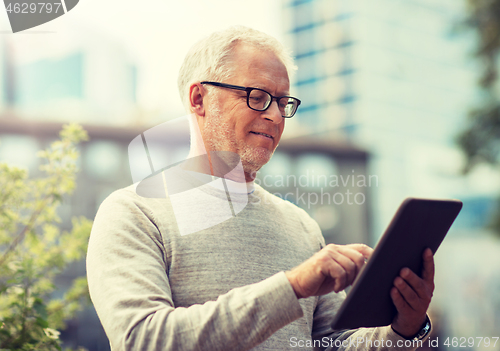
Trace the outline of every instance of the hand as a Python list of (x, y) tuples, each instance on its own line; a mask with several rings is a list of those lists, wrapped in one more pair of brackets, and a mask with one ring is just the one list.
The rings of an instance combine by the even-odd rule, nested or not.
[(390, 294), (394, 304), (398, 312), (392, 324), (392, 328), (401, 335), (406, 337), (410, 337), (418, 333), (426, 319), (426, 313), (432, 297), (434, 289), (434, 272), (435, 268), (432, 251), (428, 248), (424, 251), (423, 258), (423, 266), (422, 279), (408, 268), (403, 268), (400, 273), (400, 276), (394, 280), (394, 286), (391, 290)]
[(344, 289), (352, 283), (365, 263), (365, 259), (368, 259), (374, 250), (363, 244), (339, 245), (329, 244), (310, 258), (290, 271), (285, 272), (289, 280), (295, 293), (298, 298), (306, 298), (310, 296), (318, 296), (326, 294), (332, 291), (338, 292)]

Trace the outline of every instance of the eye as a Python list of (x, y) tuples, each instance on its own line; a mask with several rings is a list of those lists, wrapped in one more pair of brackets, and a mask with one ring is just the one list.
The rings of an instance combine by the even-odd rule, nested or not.
[(249, 100), (248, 100), (250, 107), (258, 110), (262, 110), (266, 108), (267, 107), (270, 100), (270, 95), (267, 93), (263, 91), (259, 90), (252, 90), (249, 96)]
[(252, 90), (252, 91), (250, 94), (250, 98), (255, 101), (261, 101), (267, 97), (267, 94), (262, 91), (258, 90)]

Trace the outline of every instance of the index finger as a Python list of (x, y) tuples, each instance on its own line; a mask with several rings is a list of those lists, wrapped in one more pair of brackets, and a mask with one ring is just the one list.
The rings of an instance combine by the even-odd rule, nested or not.
[(428, 249), (424, 250), (423, 257), (423, 264), (422, 279), (430, 283), (433, 283), (434, 279), (435, 269), (432, 250), (430, 248), (426, 248)]
[(348, 247), (359, 252), (360, 253), (366, 258), (364, 259), (369, 259), (372, 253), (373, 253), (373, 249), (370, 247), (364, 244), (348, 244), (350, 245), (345, 245)]

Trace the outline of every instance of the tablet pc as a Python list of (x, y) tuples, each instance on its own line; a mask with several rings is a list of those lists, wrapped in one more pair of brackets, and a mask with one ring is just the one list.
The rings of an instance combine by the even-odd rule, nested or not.
[(419, 275), (421, 274), (423, 263), (422, 257), (424, 250), (428, 247), (435, 253), (462, 207), (462, 202), (457, 200), (442, 200), (407, 198), (401, 205), (395, 215), (364, 268), (359, 273), (351, 289), (336, 315), (332, 324), (333, 329), (350, 329), (362, 327), (368, 327), (383, 326), (391, 324), (396, 314), (396, 309), (390, 296), (390, 291), (393, 286), (393, 282), (403, 267), (407, 267)]

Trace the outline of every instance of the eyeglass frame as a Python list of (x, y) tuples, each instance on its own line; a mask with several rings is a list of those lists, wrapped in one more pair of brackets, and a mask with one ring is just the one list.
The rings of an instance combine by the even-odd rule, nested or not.
[[(291, 116), (281, 116), (284, 118), (292, 118), (297, 111), (302, 101), (292, 96), (285, 95), (277, 97), (264, 90), (259, 88), (247, 87), (217, 82), (207, 81), (203, 81), (199, 84), (206, 84), (226, 88), (239, 90), (246, 91), (247, 95), (247, 105), (251, 110), (262, 112), (267, 110), (271, 105), (274, 99), (276, 101), (279, 107), (279, 100), (283, 98), (291, 98), (297, 101), (297, 105), (294, 112)], [(263, 109), (256, 109), (250, 106), (249, 97), (250, 99), (250, 93), (254, 90), (258, 90), (263, 92), (272, 97), (267, 107)]]

